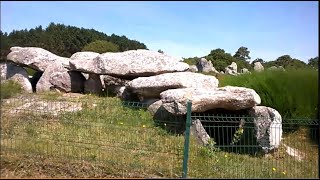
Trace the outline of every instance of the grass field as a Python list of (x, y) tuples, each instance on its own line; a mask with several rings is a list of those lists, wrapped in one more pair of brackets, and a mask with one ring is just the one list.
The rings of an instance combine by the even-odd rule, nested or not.
[[(168, 132), (163, 127), (175, 126), (174, 122), (161, 122), (155, 121), (147, 110), (139, 108), (139, 104), (133, 108), (124, 106), (119, 99), (110, 97), (98, 97), (90, 95), (84, 95), (72, 97), (64, 96), (54, 93), (46, 93), (38, 95), (22, 95), (14, 100), (2, 102), (1, 115), (1, 177), (33, 177), (56, 178), (74, 178), (97, 177), (101, 178), (114, 177), (158, 177), (179, 178), (182, 174), (182, 167), (184, 136)], [(307, 155), (301, 163), (285, 153), (285, 147), (281, 146), (279, 151), (267, 157), (258, 154), (234, 153), (216, 148), (211, 149), (198, 145), (195, 139), (191, 137), (189, 158), (188, 177), (197, 178), (316, 178), (318, 174), (318, 145), (311, 141), (309, 137), (308, 129), (301, 127), (298, 131), (286, 134), (283, 140), (284, 144), (297, 149)], [(63, 102), (66, 101), (81, 104), (82, 110), (75, 112), (62, 112), (57, 115), (50, 115), (51, 106), (58, 106), (49, 102)], [(25, 103), (35, 101), (47, 103), (46, 109), (35, 112), (35, 108), (30, 108), (15, 114), (9, 113), (12, 108), (18, 107)], [(246, 148), (245, 144), (234, 146), (234, 148)]]

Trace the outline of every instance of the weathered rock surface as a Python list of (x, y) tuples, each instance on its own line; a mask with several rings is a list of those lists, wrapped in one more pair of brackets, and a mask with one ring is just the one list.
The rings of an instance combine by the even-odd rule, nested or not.
[(272, 66), (267, 69), (271, 70), (275, 70), (279, 69), (275, 66)]
[(219, 82), (214, 76), (204, 75), (199, 73), (187, 72), (178, 72), (174, 73), (167, 73), (159, 75), (147, 77), (140, 77), (133, 80), (128, 83), (128, 85), (132, 90), (133, 92), (138, 94), (146, 98), (156, 98), (160, 97), (160, 93), (164, 91), (169, 89), (186, 88), (199, 88), (210, 89), (218, 87)]
[(26, 92), (32, 93), (32, 86), (30, 81), (26, 70), (25, 69), (10, 62), (3, 62), (5, 63), (0, 63), (1, 75), (1, 80), (5, 81), (8, 80), (12, 80), (16, 82), (21, 85), (21, 88)]
[(204, 112), (208, 110), (217, 109), (219, 108), (229, 110), (239, 110), (251, 108), (261, 103), (260, 96), (252, 89), (241, 87), (228, 86), (224, 87), (211, 89), (195, 88), (173, 89), (168, 90), (161, 93), (160, 95), (163, 103), (163, 107), (173, 114), (186, 114), (187, 110), (186, 109), (187, 101), (190, 100), (192, 101), (192, 112)]
[(61, 57), (54, 54), (44, 49), (36, 47), (12, 47), (10, 48), (11, 52), (7, 55), (7, 59), (11, 60), (16, 63), (23, 66), (27, 66), (36, 70), (44, 72), (43, 71), (50, 65), (55, 62), (58, 62), (64, 65), (64, 66), (68, 66), (69, 62), (69, 58)]
[(124, 52), (111, 53), (107, 53), (101, 54), (97, 57), (92, 60), (70, 60), (70, 68), (73, 70), (89, 73), (100, 74), (104, 74), (118, 77), (121, 76), (131, 77), (131, 78), (143, 76), (149, 76), (171, 72), (175, 72), (186, 71), (189, 69), (189, 65), (185, 63), (177, 61), (175, 58), (167, 55), (152, 51), (139, 49), (141, 50), (132, 50)]
[(78, 53), (74, 53), (70, 58), (70, 60), (92, 60), (101, 54), (94, 52), (76, 52)]
[(171, 132), (178, 133), (183, 133), (185, 130), (185, 121), (186, 117), (183, 115), (177, 115), (173, 114), (166, 109), (163, 105), (162, 100), (159, 100), (148, 106), (149, 113), (150, 111), (153, 116), (153, 119), (158, 123), (162, 124), (166, 124), (167, 125), (163, 128)]
[(260, 72), (264, 70), (264, 69), (263, 65), (259, 62), (255, 62), (254, 65), (254, 69), (255, 71)]
[(193, 72), (198, 72), (198, 69), (196, 65), (190, 65), (189, 68), (190, 71)]
[(192, 124), (190, 128), (190, 134), (196, 137), (198, 143), (202, 145), (207, 145), (210, 139), (210, 137), (204, 128), (200, 120), (199, 119), (195, 119), (197, 120), (192, 121)]
[(48, 114), (55, 116), (56, 116), (64, 112), (74, 112), (82, 110), (82, 105), (83, 104), (79, 103), (64, 101), (59, 102), (51, 101), (38, 101), (30, 102), (30, 101), (18, 107), (16, 107), (10, 110), (9, 113), (14, 114), (20, 113), (24, 113), (28, 112), (30, 113), (34, 113), (38, 115), (41, 113)]
[(253, 117), (254, 117), (255, 134), (257, 141), (262, 148), (264, 152), (268, 153), (270, 151), (278, 148), (280, 144), (282, 137), (282, 120), (281, 116), (278, 112), (278, 111), (272, 108), (263, 106), (255, 106), (249, 110), (249, 115)]
[[(129, 80), (119, 78), (110, 76), (108, 75), (101, 75), (101, 79), (103, 83), (103, 88), (109, 93), (116, 95), (118, 97), (125, 97), (124, 93), (125, 89), (129, 82)], [(127, 95), (129, 95), (128, 93)]]
[(243, 68), (242, 70), (241, 68), (241, 73), (250, 73), (250, 72), (247, 68)]
[(232, 62), (231, 65), (227, 66), (225, 69), (225, 74), (236, 75), (238, 74), (237, 69), (237, 64), (234, 62)]
[(46, 91), (53, 89), (57, 90), (61, 92), (83, 92), (84, 88), (84, 83), (85, 79), (81, 73), (79, 72), (69, 71), (68, 69), (64, 68), (63, 64), (59, 63), (60, 62), (56, 62), (47, 67), (47, 68), (42, 75), (37, 84), (36, 89), (37, 92)]
[(280, 70), (285, 71), (285, 70), (282, 66), (276, 67), (277, 66), (272, 66), (267, 69), (269, 70)]
[(213, 66), (213, 65), (211, 61), (207, 61), (205, 58), (201, 58), (197, 63), (197, 65), (196, 65), (198, 69), (199, 72), (212, 72), (219, 73)]

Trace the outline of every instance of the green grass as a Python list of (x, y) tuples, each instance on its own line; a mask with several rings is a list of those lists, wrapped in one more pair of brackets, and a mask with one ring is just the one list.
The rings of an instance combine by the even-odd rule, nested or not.
[(226, 75), (219, 78), (219, 82), (220, 86), (225, 86), (229, 85), (246, 87), (254, 89), (261, 97), (261, 105), (271, 107), (277, 110), (281, 114), (284, 119), (291, 118), (316, 118), (318, 98), (318, 72), (313, 70), (305, 69), (301, 69), (299, 70), (275, 71), (254, 72), (251, 74), (245, 74), (237, 76), (230, 76)]
[(6, 99), (14, 96), (22, 92), (22, 86), (17, 83), (11, 80), (7, 80), (9, 81), (1, 82), (0, 93), (1, 91), (0, 95), (1, 93), (1, 99)]
[(24, 68), (27, 72), (27, 73), (29, 76), (33, 76), (37, 71), (33, 69), (28, 67), (24, 67)]
[[(140, 109), (138, 105), (134, 108), (125, 107), (118, 98), (103, 98), (85, 95), (76, 99), (57, 97), (50, 99), (46, 94), (37, 96), (40, 99), (50, 101), (61, 99), (82, 103), (82, 111), (64, 113), (57, 116), (33, 113), (32, 110), (17, 114), (8, 114), (8, 108), (13, 108), (8, 103), (2, 108), (1, 129), (1, 172), (12, 172), (20, 177), (70, 177), (74, 178), (91, 177), (158, 177), (179, 178), (182, 173), (182, 167), (184, 136), (169, 133), (157, 125), (148, 111)], [(287, 145), (298, 148), (308, 154), (307, 160), (299, 163), (280, 151), (276, 153), (271, 157), (267, 158), (258, 155), (240, 154), (212, 148), (208, 149), (197, 144), (193, 136), (191, 137), (189, 158), (188, 177), (209, 178), (276, 178), (317, 177), (317, 147), (307, 140), (303, 133), (296, 132), (286, 135), (284, 140)], [(271, 168), (276, 168), (275, 172)]]

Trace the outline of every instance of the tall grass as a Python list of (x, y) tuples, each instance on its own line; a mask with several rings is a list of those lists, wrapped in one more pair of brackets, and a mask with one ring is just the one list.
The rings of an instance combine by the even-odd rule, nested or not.
[(4, 99), (9, 98), (13, 96), (22, 92), (21, 85), (20, 85), (17, 83), (11, 80), (7, 80), (9, 81), (1, 82), (0, 89), (1, 99)]
[(299, 70), (277, 71), (273, 71), (269, 70), (261, 72), (254, 72), (251, 74), (244, 74), (237, 76), (227, 76), (219, 77), (220, 82), (220, 86), (224, 86), (229, 85), (246, 87), (254, 89), (261, 97), (261, 104), (265, 106), (271, 107), (277, 110), (281, 114), (283, 118), (316, 118), (318, 98), (318, 76), (317, 71), (306, 69), (301, 69)]

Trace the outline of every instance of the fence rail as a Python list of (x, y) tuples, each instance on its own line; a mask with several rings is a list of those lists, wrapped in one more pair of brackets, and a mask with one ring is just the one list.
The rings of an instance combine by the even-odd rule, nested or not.
[[(283, 133), (280, 145), (275, 152), (263, 154), (261, 150), (261, 144), (257, 143), (257, 135), (254, 118), (244, 114), (227, 114), (191, 113), (191, 102), (188, 106), (188, 111), (187, 115), (175, 117), (160, 111), (155, 117), (147, 110), (148, 104), (133, 102), (122, 102), (115, 98), (99, 98), (93, 99), (48, 97), (39, 99), (31, 98), (20, 98), (2, 99), (1, 104), (1, 154), (6, 157), (27, 155), (33, 158), (37, 157), (58, 159), (66, 163), (85, 161), (89, 163), (98, 164), (105, 167), (120, 177), (129, 177), (133, 172), (147, 177), (193, 178), (318, 178), (318, 140), (319, 136), (318, 119), (283, 119), (281, 125)], [(209, 138), (201, 143), (195, 132), (195, 125), (198, 121)]]

